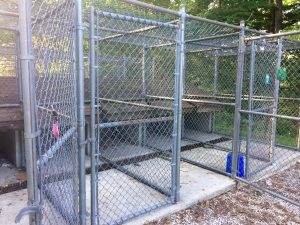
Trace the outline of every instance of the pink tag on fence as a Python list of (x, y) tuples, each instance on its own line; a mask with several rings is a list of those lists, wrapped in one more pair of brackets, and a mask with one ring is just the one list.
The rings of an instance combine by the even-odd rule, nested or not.
[(52, 127), (52, 132), (54, 136), (58, 141), (59, 138), (59, 128), (57, 124), (53, 124)]

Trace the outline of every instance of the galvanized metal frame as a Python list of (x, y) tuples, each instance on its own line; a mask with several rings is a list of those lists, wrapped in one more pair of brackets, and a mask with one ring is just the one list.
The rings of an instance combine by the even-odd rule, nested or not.
[(39, 132), (37, 127), (36, 112), (35, 84), (33, 70), (32, 40), (31, 31), (31, 0), (19, 0), (19, 18), (20, 40), (20, 59), (22, 79), (23, 102), (24, 124), (25, 150), (27, 177), (28, 206), (20, 212), (19, 216), (16, 217), (16, 221), (22, 219), (20, 218), (28, 213), (29, 217), (29, 225), (40, 224), (39, 203), (38, 177), (37, 156), (37, 152), (38, 144), (37, 139)]
[(90, 139), (90, 150), (91, 172), (91, 224), (96, 224), (97, 222), (98, 211), (97, 200), (97, 187), (96, 164), (96, 156), (95, 158), (96, 150), (96, 143), (95, 126), (96, 112), (95, 114), (96, 88), (95, 63), (95, 42), (94, 38), (95, 34), (94, 25), (95, 21), (94, 16), (94, 12), (95, 12), (92, 6), (89, 11), (89, 21), (90, 25), (89, 32), (89, 45), (90, 51), (89, 66), (90, 66), (89, 70), (90, 74), (89, 73), (90, 83)]
[[(251, 111), (252, 111), (253, 105), (253, 85), (254, 81), (255, 65), (255, 44), (253, 41), (251, 44), (251, 49), (250, 68), (249, 88), (248, 106), (248, 110)], [(250, 113), (248, 116), (248, 121), (249, 121), (248, 125), (246, 147), (246, 163), (245, 174), (246, 180), (249, 176), (249, 168), (250, 148), (250, 140), (252, 136), (252, 129), (253, 121), (252, 116)]]
[(140, 18), (136, 17), (128, 16), (123, 15), (114, 13), (106, 12), (99, 10), (95, 10), (96, 14), (105, 17), (117, 19), (119, 20), (130, 21), (143, 24), (148, 25), (159, 27), (177, 28), (177, 26), (169, 23), (165, 23), (157, 21), (155, 21), (147, 19)]
[[(272, 136), (270, 154), (270, 158), (272, 162), (274, 161), (274, 157), (273, 157), (275, 149), (276, 143), (276, 137), (277, 119), (275, 118), (271, 118), (273, 119), (272, 124)], [(276, 115), (278, 111), (279, 95), (280, 85), (280, 81), (277, 79), (276, 78), (275, 85), (274, 96), (273, 111), (273, 115)], [(278, 40), (278, 46), (277, 57), (276, 68), (280, 68), (281, 64), (282, 50), (282, 38), (281, 36)]]
[[(182, 99), (182, 89), (184, 66), (184, 33), (185, 15), (184, 7), (182, 7), (179, 14), (180, 14), (179, 26), (168, 23), (162, 23), (139, 18), (125, 16), (117, 14), (113, 14), (102, 11), (97, 11), (92, 7), (89, 14), (90, 18), (90, 37), (89, 41), (90, 51), (90, 85), (91, 89), (90, 104), (90, 108), (91, 116), (90, 121), (91, 163), (91, 186), (92, 190), (91, 195), (91, 208), (92, 206), (91, 217), (92, 224), (97, 224), (99, 221), (99, 216), (97, 210), (97, 177), (95, 157), (99, 157), (111, 167), (119, 171), (170, 197), (170, 202), (175, 203), (179, 198), (179, 189), (180, 185), (179, 176), (180, 148), (181, 134), (180, 135)], [(120, 37), (119, 33), (110, 37), (100, 38), (95, 35), (95, 26), (100, 29), (98, 25), (95, 25), (94, 15), (108, 17), (150, 25), (152, 30), (162, 26), (170, 28), (178, 28), (176, 46), (176, 67), (174, 76), (175, 78), (175, 89), (174, 108), (159, 106), (153, 106), (129, 100), (120, 100), (95, 97), (96, 90), (95, 71), (100, 67), (95, 65), (95, 42), (107, 40)], [(138, 124), (140, 132), (139, 143), (142, 144), (143, 142), (142, 138), (146, 138), (145, 133), (141, 136), (142, 132), (145, 132), (145, 127), (148, 123), (157, 122), (160, 121), (174, 121), (173, 138), (173, 147), (170, 151), (172, 172), (171, 183), (171, 191), (169, 196), (168, 190), (163, 190), (155, 184), (148, 181), (142, 177), (135, 174), (107, 158), (96, 153), (94, 142), (95, 142), (95, 130), (101, 128), (115, 127), (120, 126)], [(164, 110), (171, 111), (175, 110), (174, 117), (168, 117), (149, 119), (143, 119), (115, 122), (99, 123), (94, 120), (98, 113), (95, 112), (95, 108), (99, 108), (101, 102), (107, 102), (130, 105), (145, 108), (159, 109)], [(142, 94), (146, 100), (152, 97), (147, 95), (148, 94), (147, 87), (147, 55), (148, 47), (144, 46), (143, 51), (142, 70), (143, 90)], [(128, 34), (140, 32), (144, 30), (148, 30), (147, 28), (130, 32)], [(160, 153), (155, 157), (164, 157), (164, 152)], [(124, 221), (124, 217), (120, 220)], [(135, 213), (137, 216), (139, 213)]]
[(182, 105), (183, 87), (183, 83), (185, 56), (185, 44), (184, 46), (185, 40), (185, 25), (186, 15), (184, 6), (180, 6), (180, 17), (179, 30), (177, 35), (176, 56), (175, 82), (175, 86), (174, 119), (174, 132), (173, 137), (175, 140), (173, 141), (172, 166), (172, 202), (174, 203), (178, 201), (180, 197), (179, 190), (180, 192), (180, 162), (181, 140), (181, 132), (182, 124), (181, 126), (182, 112)]
[[(282, 33), (272, 34), (267, 34), (259, 36), (251, 37), (244, 39), (247, 41), (254, 40), (273, 38), (277, 38), (275, 37), (281, 38), (287, 36), (295, 35), (300, 34), (300, 33), (299, 29), (298, 31), (291, 31)], [(297, 42), (297, 40), (292, 40), (295, 41)]]
[(236, 82), (235, 110), (234, 121), (234, 132), (232, 150), (233, 154), (232, 155), (232, 175), (231, 173), (232, 178), (236, 178), (238, 169), (237, 167), (238, 165), (238, 155), (240, 152), (240, 114), (242, 99), (241, 101), (242, 93), (242, 85), (244, 74), (244, 70), (245, 44), (244, 40), (245, 36), (245, 22), (241, 21), (240, 25), (242, 28), (240, 32), (239, 39), (238, 60), (238, 66)]
[(86, 196), (85, 173), (85, 147), (86, 143), (85, 134), (85, 124), (84, 101), (84, 79), (83, 48), (83, 32), (84, 28), (83, 24), (82, 11), (82, 0), (76, 0), (75, 3), (76, 19), (75, 23), (76, 39), (76, 62), (77, 84), (76, 82), (77, 88), (77, 103), (78, 109), (77, 107), (78, 129), (78, 164), (79, 172), (78, 170), (79, 178), (79, 217), (81, 225), (86, 225)]

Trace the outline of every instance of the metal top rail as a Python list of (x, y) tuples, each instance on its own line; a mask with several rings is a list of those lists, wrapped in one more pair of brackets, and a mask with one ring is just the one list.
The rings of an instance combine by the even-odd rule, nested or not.
[(272, 114), (268, 113), (260, 112), (245, 110), (239, 110), (239, 112), (247, 114), (250, 114), (263, 116), (267, 116), (269, 117), (282, 119), (291, 120), (295, 121), (300, 122), (300, 117), (289, 116), (278, 114)]
[[(178, 28), (177, 25), (172, 24), (173, 21), (168, 23), (146, 19), (129, 16), (121, 15), (113, 13), (106, 12), (100, 11), (96, 11), (104, 16), (111, 17), (119, 19), (128, 20), (135, 22), (137, 22), (155, 26), (161, 26), (173, 28)], [(180, 18), (180, 12), (173, 10), (164, 8), (150, 4), (149, 4), (135, 0), (119, 0), (119, 1), (140, 7), (145, 9), (152, 10), (159, 12), (173, 15)], [(266, 38), (272, 38), (276, 37), (292, 35), (296, 34), (300, 34), (300, 31), (296, 31), (277, 34), (272, 34), (262, 31), (252, 29), (244, 28), (245, 32), (250, 32), (254, 35), (257, 34), (262, 36), (258, 36), (245, 38), (246, 41), (252, 40), (256, 40)], [(230, 28), (237, 30), (238, 32), (243, 28), (239, 25), (234, 25), (222, 22), (216, 21), (187, 14), (186, 17), (188, 19), (213, 24)], [(158, 47), (162, 47), (171, 46), (175, 43), (165, 43), (157, 45), (149, 46), (147, 48)], [(191, 39), (185, 43), (192, 42), (197, 42), (197, 39)], [(237, 34), (234, 31), (233, 33), (225, 35), (223, 36), (229, 36)], [(220, 38), (212, 36), (205, 38), (210, 39)], [(221, 50), (224, 48), (216, 49), (208, 49), (211, 50)], [(115, 38), (114, 36), (109, 38)], [(222, 37), (222, 35), (219, 36)]]
[(296, 30), (298, 31), (293, 31), (281, 33), (273, 34), (268, 34), (260, 36), (251, 37), (247, 38), (244, 39), (247, 41), (256, 40), (268, 38), (273, 38), (287, 36), (295, 35), (300, 34), (300, 30)]
[(199, 17), (198, 16), (188, 15), (187, 14), (187, 19), (195, 20), (197, 21), (209, 23), (211, 24), (223, 26), (231, 28), (238, 30), (242, 29), (241, 28), (240, 26), (230, 24), (221, 22), (208, 19)]
[[(119, 0), (119, 1), (134, 5), (147, 9), (149, 9), (154, 10), (159, 12), (171, 14), (179, 17), (180, 16), (180, 12), (174, 10), (168, 9), (150, 4), (145, 3), (140, 1), (134, 0)], [(205, 22), (217, 25), (229, 27), (234, 29), (241, 30), (241, 26), (237, 25), (234, 25), (222, 22), (212, 20), (196, 16), (190, 15), (187, 14), (187, 18), (190, 19)], [(246, 27), (245, 31), (264, 35), (265, 34), (269, 34), (265, 32), (252, 29), (247, 29)]]
[[(120, 0), (120, 1), (135, 5), (146, 9), (150, 9), (164, 13), (166, 13), (171, 14), (176, 16), (180, 16), (180, 12), (177, 12), (177, 11), (164, 8), (149, 4), (145, 3), (135, 0)], [(239, 26), (233, 25), (225, 23), (207, 19), (195, 16), (189, 15), (187, 15), (187, 19), (191, 19), (204, 22), (210, 23), (218, 25), (225, 26), (236, 29), (240, 30), (242, 28)]]
[(156, 21), (142, 18), (137, 17), (127, 16), (119, 14), (107, 12), (99, 10), (95, 10), (96, 14), (99, 15), (106, 17), (122, 20), (135, 22), (149, 25), (162, 27), (175, 28), (175, 29), (179, 27), (178, 26), (173, 24)]
[(143, 8), (148, 9), (154, 10), (159, 12), (171, 14), (179, 17), (180, 15), (180, 13), (176, 11), (164, 8), (149, 4), (139, 1), (135, 0), (134, 0), (121, 0), (119, 1), (135, 5)]

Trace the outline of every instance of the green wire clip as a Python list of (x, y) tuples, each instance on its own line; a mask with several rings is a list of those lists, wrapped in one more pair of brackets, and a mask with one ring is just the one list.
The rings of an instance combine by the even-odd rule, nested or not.
[(283, 81), (286, 80), (287, 75), (286, 68), (284, 67), (279, 67), (277, 70), (277, 78), (279, 81)]
[(264, 78), (264, 83), (265, 85), (269, 85), (270, 83), (270, 79), (271, 79), (269, 74), (266, 74)]

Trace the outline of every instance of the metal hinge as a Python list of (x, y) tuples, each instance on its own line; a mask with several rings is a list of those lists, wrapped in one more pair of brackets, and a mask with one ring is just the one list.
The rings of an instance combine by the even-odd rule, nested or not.
[(97, 141), (95, 139), (87, 138), (87, 139), (79, 144), (81, 146), (86, 145), (92, 142), (93, 142)]

